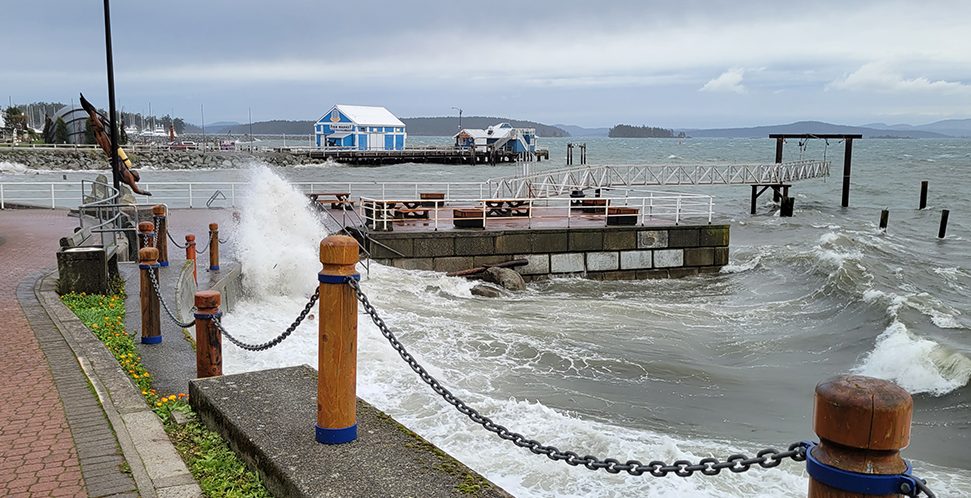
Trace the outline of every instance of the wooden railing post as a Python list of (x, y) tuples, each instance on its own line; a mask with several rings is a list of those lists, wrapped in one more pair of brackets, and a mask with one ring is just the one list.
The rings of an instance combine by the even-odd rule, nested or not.
[(356, 410), (357, 320), (358, 306), (354, 290), (346, 283), (349, 278), (360, 279), (355, 267), (359, 260), (357, 242), (351, 236), (331, 235), (320, 242), (320, 260), (323, 266), (319, 274), (318, 396), (317, 403), (316, 441), (326, 444), (336, 444), (354, 441), (357, 437)]
[(187, 234), (185, 237), (185, 241), (186, 259), (192, 261), (193, 265), (193, 274), (194, 282), (198, 284), (197, 273), (197, 260), (195, 235), (191, 234)]
[(158, 276), (158, 250), (153, 247), (144, 247), (139, 250), (140, 288), (141, 332), (141, 344), (156, 344), (161, 343), (162, 339), (160, 328), (160, 308), (159, 297), (152, 286), (149, 273), (153, 272), (157, 282)]
[(167, 218), (166, 207), (162, 204), (153, 206), (152, 210), (155, 221), (155, 229), (157, 236), (155, 242), (155, 246), (159, 251), (159, 263), (161, 267), (169, 267), (167, 228)]
[(137, 224), (138, 242), (138, 248), (141, 249), (147, 247), (155, 247), (155, 242), (154, 237), (155, 227), (152, 222), (141, 222)]
[[(842, 375), (820, 382), (816, 387), (814, 405), (814, 430), (820, 439), (807, 458), (807, 468), (810, 477), (808, 498), (858, 498), (876, 496), (897, 496), (898, 492), (860, 493), (833, 486), (837, 482), (861, 481), (860, 473), (864, 479), (901, 474), (908, 470), (908, 466), (898, 452), (909, 444), (913, 402), (910, 394), (892, 382), (875, 378), (853, 375)], [(830, 486), (820, 481), (830, 479)], [(846, 472), (855, 474), (840, 474)]]
[(212, 222), (209, 226), (209, 259), (210, 263), (209, 268), (210, 271), (218, 271), (220, 267), (219, 264), (219, 247), (218, 224)]
[(205, 290), (196, 292), (194, 296), (194, 304), (197, 309), (194, 315), (195, 321), (196, 343), (196, 356), (197, 378), (204, 378), (222, 375), (222, 365), (221, 334), (212, 322), (212, 317), (221, 317), (221, 312), (219, 308), (221, 301), (221, 295), (219, 291)]

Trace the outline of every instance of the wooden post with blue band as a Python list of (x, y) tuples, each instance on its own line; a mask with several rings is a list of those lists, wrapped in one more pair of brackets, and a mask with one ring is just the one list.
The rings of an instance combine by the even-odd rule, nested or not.
[(317, 403), (316, 440), (324, 444), (337, 444), (350, 442), (357, 439), (356, 406), (357, 329), (358, 307), (355, 292), (347, 283), (349, 279), (360, 279), (355, 267), (359, 260), (358, 245), (355, 239), (349, 236), (331, 235), (320, 242), (320, 260), (323, 267), (318, 276), (319, 282), (318, 390)]
[(157, 344), (162, 342), (162, 336), (160, 330), (160, 302), (151, 283), (149, 272), (153, 272), (157, 282), (158, 276), (158, 250), (153, 247), (144, 247), (139, 250), (140, 287), (141, 331), (141, 344)]
[(155, 225), (151, 222), (141, 222), (137, 224), (138, 242), (138, 248), (141, 249), (145, 247), (155, 247)]
[(159, 251), (159, 256), (158, 260), (161, 267), (169, 267), (168, 248), (167, 225), (167, 211), (165, 205), (160, 204), (153, 206), (152, 210), (155, 227), (155, 231), (157, 235), (155, 242), (155, 246)]
[(219, 247), (218, 224), (212, 222), (209, 226), (209, 233), (210, 237), (209, 244), (209, 259), (210, 263), (209, 268), (210, 271), (217, 271), (220, 269), (219, 260)]
[(807, 471), (810, 477), (808, 498), (858, 498), (876, 496), (912, 495), (916, 487), (915, 478), (911, 474), (911, 467), (900, 455), (900, 450), (909, 444), (913, 401), (909, 393), (890, 381), (857, 375), (842, 375), (821, 382), (816, 386), (814, 405), (814, 430), (820, 439), (819, 444), (810, 444), (807, 450)]
[(197, 263), (196, 242), (194, 234), (187, 234), (185, 237), (185, 242), (186, 260), (191, 260), (193, 267), (193, 278), (195, 283), (198, 284), (197, 273)]
[(204, 290), (194, 293), (194, 304), (196, 308), (194, 315), (195, 321), (197, 378), (204, 378), (222, 375), (222, 359), (221, 334), (212, 321), (214, 317), (221, 318), (221, 312), (219, 308), (221, 303), (221, 292), (210, 290)]

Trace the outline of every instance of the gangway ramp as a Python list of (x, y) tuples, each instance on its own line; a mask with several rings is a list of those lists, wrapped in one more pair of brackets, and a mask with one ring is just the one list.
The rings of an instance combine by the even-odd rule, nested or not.
[(617, 165), (585, 166), (547, 171), (524, 175), (497, 178), (488, 180), (489, 191), (497, 198), (552, 197), (568, 194), (572, 191), (594, 188), (625, 188), (647, 186), (690, 185), (781, 185), (803, 180), (828, 177), (830, 173), (830, 162), (818, 160), (802, 160), (780, 163), (758, 164), (700, 164)]

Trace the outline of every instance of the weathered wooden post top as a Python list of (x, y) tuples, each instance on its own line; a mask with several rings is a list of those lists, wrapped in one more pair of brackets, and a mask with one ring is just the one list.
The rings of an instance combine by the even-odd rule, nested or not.
[(219, 233), (218, 224), (212, 222), (209, 226), (209, 234), (210, 238), (209, 243), (209, 259), (210, 263), (209, 267), (210, 271), (217, 271), (220, 269), (219, 260)]
[(155, 225), (151, 222), (141, 222), (137, 224), (138, 240), (138, 248), (151, 247), (155, 247)]
[(196, 238), (194, 234), (187, 234), (185, 237), (186, 260), (192, 261), (194, 282), (198, 283), (197, 273), (196, 248)]
[(160, 328), (160, 298), (156, 293), (152, 284), (152, 277), (158, 282), (158, 250), (153, 247), (144, 247), (139, 250), (140, 287), (141, 335), (141, 343), (146, 344), (159, 344), (162, 340)]
[(348, 236), (330, 235), (320, 242), (320, 259), (323, 269), (318, 273), (319, 287), (318, 385), (316, 441), (326, 444), (338, 444), (354, 441), (357, 437), (356, 406), (357, 328), (357, 301), (355, 291), (348, 284), (349, 279), (360, 280), (356, 268), (359, 259), (358, 245), (354, 238)]
[(194, 315), (195, 321), (197, 378), (204, 378), (222, 375), (222, 358), (221, 333), (213, 323), (213, 318), (221, 318), (221, 312), (219, 308), (221, 303), (221, 292), (210, 290), (204, 290), (194, 293), (194, 304), (196, 308)]
[(909, 444), (913, 402), (910, 394), (895, 384), (885, 380), (855, 375), (843, 375), (820, 382), (816, 387), (814, 403), (814, 430), (821, 442), (807, 450), (807, 470), (810, 476), (809, 498), (859, 498), (873, 496), (896, 496), (901, 493), (907, 494), (914, 490), (914, 478), (910, 477), (910, 466), (898, 453)]
[(155, 231), (157, 235), (155, 243), (155, 247), (159, 249), (159, 263), (161, 267), (165, 267), (169, 266), (168, 249), (167, 220), (167, 211), (165, 205), (160, 204), (153, 206), (152, 210), (155, 227)]

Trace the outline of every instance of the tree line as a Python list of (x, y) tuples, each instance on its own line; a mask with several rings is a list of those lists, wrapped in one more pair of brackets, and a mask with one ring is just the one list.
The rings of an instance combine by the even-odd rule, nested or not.
[[(30, 104), (10, 106), (3, 111), (5, 126), (26, 137), (31, 142), (58, 144), (68, 143), (70, 133), (65, 122), (60, 117), (52, 119), (55, 114), (68, 105), (58, 102), (35, 102)], [(167, 131), (171, 125), (177, 134), (182, 134), (186, 128), (186, 123), (182, 118), (169, 116), (144, 115), (140, 113), (120, 112), (118, 125), (121, 144), (126, 144), (129, 138), (124, 128), (133, 124), (148, 128), (154, 125), (161, 126)], [(85, 121), (84, 143), (95, 144), (94, 134), (89, 122)], [(39, 131), (35, 130), (43, 116), (43, 128)], [(100, 114), (107, 115), (107, 111), (99, 110)]]
[(686, 136), (684, 132), (675, 133), (675, 130), (658, 127), (642, 126), (636, 126), (624, 124), (618, 124), (610, 129), (608, 133), (608, 137), (615, 138), (685, 138)]

